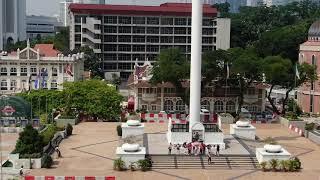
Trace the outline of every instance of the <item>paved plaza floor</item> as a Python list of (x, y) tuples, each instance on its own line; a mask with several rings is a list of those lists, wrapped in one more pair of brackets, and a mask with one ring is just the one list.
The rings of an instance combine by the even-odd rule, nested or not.
[[(320, 180), (320, 147), (307, 139), (299, 136), (278, 124), (257, 124), (257, 136), (262, 139), (269, 136), (273, 136), (276, 140), (292, 154), (299, 157), (302, 162), (303, 168), (301, 172), (291, 173), (286, 173), (262, 172), (257, 169), (252, 170), (204, 169), (168, 169), (154, 170), (147, 172), (136, 171), (134, 172), (129, 171), (119, 172), (113, 170), (113, 161), (116, 157), (115, 150), (120, 143), (116, 133), (116, 129), (117, 123), (102, 123), (89, 122), (81, 123), (74, 127), (74, 135), (62, 141), (60, 149), (63, 157), (59, 159), (54, 159), (54, 166), (50, 169), (37, 169), (31, 170), (30, 175), (35, 175), (42, 176), (46, 175), (67, 176), (83, 176), (87, 175), (100, 176), (116, 176), (116, 180), (161, 180), (173, 180), (177, 179), (186, 180), (237, 179), (257, 179), (261, 180), (266, 179), (293, 180), (297, 179), (316, 180)], [(145, 133), (164, 133), (167, 128), (167, 124), (146, 124)], [(264, 145), (256, 142), (248, 141), (237, 142), (240, 143), (245, 143), (248, 149), (254, 150), (256, 146)], [(223, 128), (225, 134), (229, 134), (229, 126), (225, 125)]]

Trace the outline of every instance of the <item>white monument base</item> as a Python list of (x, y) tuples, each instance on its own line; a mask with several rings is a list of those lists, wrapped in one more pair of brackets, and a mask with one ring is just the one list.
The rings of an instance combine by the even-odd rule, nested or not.
[(139, 147), (139, 151), (135, 152), (127, 152), (122, 149), (122, 147), (117, 147), (116, 152), (117, 157), (122, 159), (125, 162), (126, 168), (129, 168), (129, 165), (134, 162), (136, 162), (140, 160), (144, 160), (145, 159), (146, 151), (145, 147)]
[(248, 127), (240, 127), (235, 124), (230, 124), (230, 134), (235, 135), (237, 137), (246, 139), (255, 140), (256, 133), (256, 129), (253, 125), (249, 124)]
[(125, 138), (129, 136), (134, 136), (143, 135), (144, 133), (144, 123), (142, 123), (138, 126), (130, 126), (126, 123), (122, 123), (121, 128), (122, 126), (122, 138)]
[(271, 160), (271, 159), (282, 160), (289, 160), (291, 155), (290, 153), (283, 148), (282, 147), (281, 152), (277, 153), (272, 153), (268, 152), (263, 148), (256, 148), (256, 157), (259, 163), (263, 162), (267, 162)]
[[(169, 131), (168, 130), (167, 135), (168, 144), (172, 143), (173, 144), (182, 144), (185, 142), (189, 143), (190, 142), (192, 138), (192, 134), (189, 132), (173, 132)], [(215, 145), (219, 145), (221, 149), (225, 149), (224, 136), (223, 132), (205, 132), (204, 137), (204, 142), (207, 146), (208, 144)]]

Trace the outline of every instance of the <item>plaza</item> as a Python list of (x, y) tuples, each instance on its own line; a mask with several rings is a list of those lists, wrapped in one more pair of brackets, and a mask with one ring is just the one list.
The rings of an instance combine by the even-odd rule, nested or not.
[[(275, 139), (294, 156), (299, 157), (302, 163), (302, 168), (301, 172), (287, 173), (263, 172), (253, 166), (247, 168), (231, 167), (225, 166), (217, 168), (213, 163), (212, 167), (205, 166), (204, 169), (200, 166), (193, 168), (185, 169), (182, 167), (162, 169), (156, 167), (150, 171), (146, 172), (137, 171), (133, 172), (129, 171), (122, 172), (113, 170), (113, 161), (116, 157), (115, 152), (117, 146), (120, 146), (120, 138), (115, 134), (118, 123), (101, 123), (89, 122), (87, 123), (81, 123), (74, 127), (74, 135), (63, 141), (60, 146), (61, 152), (63, 157), (59, 159), (54, 159), (54, 166), (50, 169), (40, 169), (32, 170), (27, 175), (43, 176), (47, 175), (66, 176), (83, 176), (87, 175), (104, 176), (116, 176), (116, 179), (168, 179), (249, 179), (301, 179), (301, 178), (313, 180), (319, 179), (320, 169), (318, 165), (320, 159), (319, 155), (320, 151), (320, 147), (307, 139), (296, 134), (283, 127), (279, 124), (256, 124), (257, 131), (257, 135), (261, 140), (273, 134)], [(165, 133), (167, 129), (167, 124), (153, 123), (148, 123), (145, 127), (145, 132), (149, 135), (157, 133)], [(247, 140), (236, 140), (233, 143), (240, 147), (244, 147), (243, 145), (239, 146), (239, 144), (245, 144), (246, 151), (253, 151), (256, 146), (262, 147), (263, 143)], [(223, 124), (222, 129), (226, 135), (229, 133), (229, 126)], [(227, 152), (228, 148), (224, 151), (221, 151), (222, 154)], [(213, 157), (213, 162), (215, 161), (216, 157)], [(157, 143), (155, 141), (154, 147)]]

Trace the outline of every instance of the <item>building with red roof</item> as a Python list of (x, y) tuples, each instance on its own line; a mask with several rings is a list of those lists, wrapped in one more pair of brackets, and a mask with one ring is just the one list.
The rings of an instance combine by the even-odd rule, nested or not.
[[(147, 60), (154, 64), (158, 55), (162, 49), (173, 48), (178, 48), (189, 57), (191, 50), (191, 12), (192, 6), (188, 3), (165, 3), (158, 6), (115, 5), (79, 4), (72, 4), (69, 6), (70, 24), (70, 48), (73, 49), (86, 45), (92, 47), (94, 52), (100, 56), (103, 62), (103, 70), (107, 77), (114, 73), (119, 73), (123, 79), (127, 79), (132, 72), (136, 61), (141, 65)], [(218, 18), (218, 9), (206, 4), (203, 7), (203, 24), (202, 40), (203, 42), (202, 51), (211, 51), (217, 49), (228, 49), (230, 46), (230, 19)]]
[[(128, 100), (128, 108), (134, 108), (132, 110), (145, 110), (153, 113), (157, 113), (161, 111), (169, 111), (186, 112), (187, 110), (186, 105), (182, 98), (177, 94), (175, 86), (169, 82), (165, 82), (154, 85), (148, 82), (152, 77), (151, 71), (153, 67), (149, 61), (147, 61), (142, 65), (135, 64), (133, 72), (129, 77), (127, 83), (129, 95)], [(202, 91), (201, 103), (202, 109), (206, 109), (211, 113), (224, 113), (222, 112), (235, 113), (239, 107), (240, 88), (236, 86), (238, 80), (229, 79), (229, 85), (225, 87), (225, 80), (219, 80), (215, 81), (210, 85), (204, 87)], [(252, 83), (254, 84), (245, 91), (243, 102), (243, 107), (252, 113), (259, 113), (265, 111), (265, 98), (267, 85), (263, 83)], [(189, 80), (186, 80), (182, 83), (182, 87), (188, 88), (190, 84)], [(230, 84), (234, 84), (231, 87)]]
[(71, 82), (83, 79), (84, 64), (83, 59), (83, 53), (81, 53), (65, 56), (59, 51), (54, 48), (53, 44), (36, 44), (34, 48), (30, 47), (30, 44), (28, 40), (27, 47), (22, 50), (18, 49), (14, 52), (8, 54), (4, 52), (0, 54), (0, 94), (12, 94), (35, 89), (63, 89), (63, 82)]

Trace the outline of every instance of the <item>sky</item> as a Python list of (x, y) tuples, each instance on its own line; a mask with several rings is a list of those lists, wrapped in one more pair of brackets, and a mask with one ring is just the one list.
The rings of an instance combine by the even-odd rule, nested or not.
[[(64, 0), (26, 0), (27, 2), (27, 14), (30, 15), (43, 15), (50, 16), (59, 15), (59, 2)], [(178, 0), (107, 0), (105, 1), (109, 4), (128, 4), (147, 5), (158, 5), (165, 2), (170, 1), (180, 1)]]

